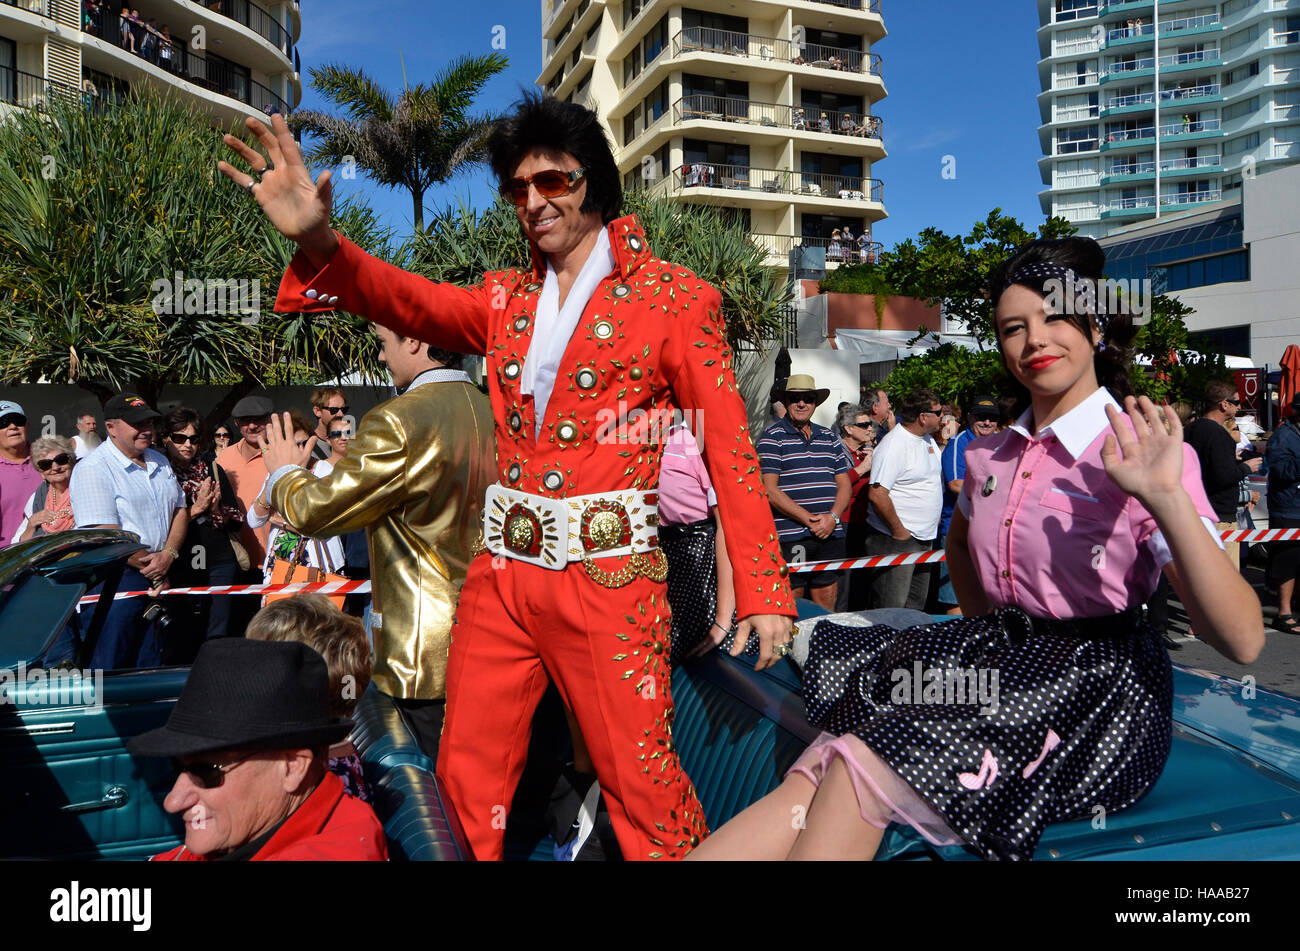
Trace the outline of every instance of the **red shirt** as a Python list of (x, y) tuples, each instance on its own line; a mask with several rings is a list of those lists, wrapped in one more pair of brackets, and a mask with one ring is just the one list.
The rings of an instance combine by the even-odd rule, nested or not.
[[(250, 860), (255, 861), (387, 861), (386, 841), (381, 823), (369, 805), (345, 794), (342, 782), (337, 775), (327, 772), (321, 783)], [(209, 861), (206, 857), (194, 854), (182, 846), (153, 857), (152, 861)]]

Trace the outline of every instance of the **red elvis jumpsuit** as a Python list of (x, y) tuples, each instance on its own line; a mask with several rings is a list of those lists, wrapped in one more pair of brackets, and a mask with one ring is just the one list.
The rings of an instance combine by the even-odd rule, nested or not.
[[(284, 275), (275, 309), (282, 311), (339, 309), (364, 315), (394, 331), (456, 352), (485, 354), (494, 417), (500, 484), (549, 498), (658, 487), (662, 446), (635, 431), (638, 409), (660, 420), (675, 408), (688, 409), (713, 483), (735, 573), (739, 617), (761, 614), (796, 615), (744, 408), (735, 385), (718, 292), (685, 269), (653, 257), (635, 215), (607, 225), (616, 268), (594, 291), (565, 351), (537, 439), (533, 400), (520, 389), (546, 268), (534, 246), (532, 271), (490, 272), (472, 289), (431, 282), (371, 257), (346, 240), (319, 273), (300, 251)], [(500, 859), (506, 815), (525, 762), (533, 712), (550, 678), (577, 720), (591, 755), (621, 850), (627, 859), (680, 859), (707, 834), (705, 816), (674, 749), (668, 659), (670, 620), (660, 550), (648, 554), (593, 558), (555, 570), (485, 553), (473, 560), (458, 604), (447, 677), (447, 709), (437, 766), (477, 859)], [(631, 412), (633, 425), (617, 424)]]

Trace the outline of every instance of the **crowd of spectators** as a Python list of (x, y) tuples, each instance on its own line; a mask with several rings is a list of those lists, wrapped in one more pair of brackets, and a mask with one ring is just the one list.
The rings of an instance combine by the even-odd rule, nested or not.
[[(115, 600), (96, 645), (92, 666), (113, 669), (191, 662), (204, 641), (243, 633), (261, 603), (258, 597), (225, 595), (159, 596), (164, 588), (259, 583), (270, 578), (276, 558), (352, 578), (369, 577), (369, 560), (364, 531), (349, 536), (306, 540), (291, 532), (260, 495), (267, 474), (261, 460), (263, 437), (275, 405), (263, 396), (246, 397), (234, 406), (233, 422), (207, 426), (197, 410), (181, 406), (161, 415), (136, 394), (115, 395), (104, 407), (105, 441), (97, 436), (99, 421), (91, 412), (78, 416), (75, 436), (44, 435), (31, 441), (25, 409), (14, 401), (0, 401), (0, 548), (74, 528), (111, 527), (135, 533), (146, 548), (130, 558), (118, 591), (148, 591), (151, 596)], [(311, 397), (320, 426), (292, 409), (301, 446), (317, 431), (322, 448), (312, 472), (324, 476), (346, 455), (353, 431), (341, 390), (326, 387)], [(81, 625), (90, 620), (74, 618), (46, 658), (47, 665), (74, 658)], [(358, 617), (367, 611), (369, 597), (361, 594), (347, 604)]]

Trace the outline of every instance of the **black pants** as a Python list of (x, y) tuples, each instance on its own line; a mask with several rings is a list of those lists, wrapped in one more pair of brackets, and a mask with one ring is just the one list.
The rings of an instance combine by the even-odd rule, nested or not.
[(445, 700), (427, 700), (392, 698), (404, 721), (427, 756), (436, 763), (445, 710)]

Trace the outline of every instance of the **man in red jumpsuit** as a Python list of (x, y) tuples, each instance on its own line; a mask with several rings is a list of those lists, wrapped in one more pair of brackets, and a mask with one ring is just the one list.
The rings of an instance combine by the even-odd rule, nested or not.
[(329, 227), (329, 171), (314, 184), (282, 119), (272, 116), (274, 132), (248, 119), (271, 161), (230, 135), (225, 140), (258, 174), (257, 179), (223, 162), (220, 170), (254, 196), (277, 229), (301, 246), (280, 284), (277, 311), (314, 311), (338, 307), (448, 350), (486, 354), (500, 481), (489, 489), (484, 512), (485, 554), (473, 560), (458, 604), (447, 678), (447, 712), (437, 766), (477, 859), (501, 857), (505, 819), (526, 758), (532, 713), (549, 681), (553, 680), (586, 741), (624, 858), (681, 859), (708, 833), (704, 815), (672, 743), (668, 656), (670, 620), (663, 555), (657, 544), (657, 493), (665, 417), (678, 407), (688, 411), (713, 481), (734, 570), (742, 649), (751, 630), (761, 642), (760, 668), (787, 651), (795, 611), (742, 402), (735, 387), (718, 292), (685, 269), (654, 257), (636, 217), (618, 217), (622, 198), (618, 172), (597, 116), (581, 106), (531, 96), (495, 128), (487, 149), (503, 193), (513, 200), (532, 251), (532, 269), (492, 272), (471, 289), (430, 282), (370, 257)]

